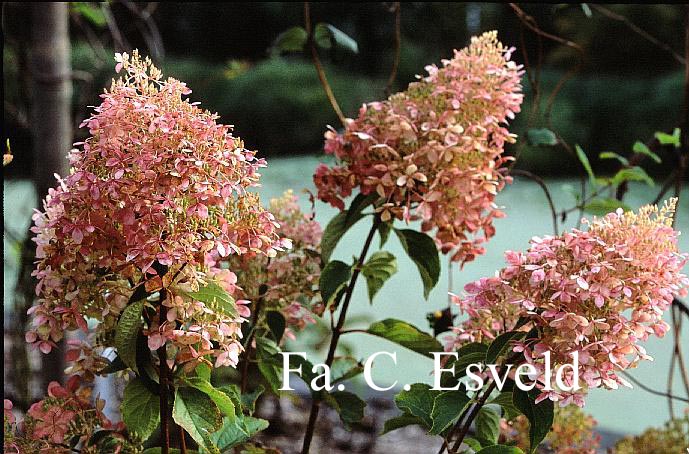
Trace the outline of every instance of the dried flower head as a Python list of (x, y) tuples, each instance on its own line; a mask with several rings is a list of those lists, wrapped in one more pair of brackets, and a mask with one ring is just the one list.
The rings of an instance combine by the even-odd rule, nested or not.
[(520, 83), (521, 67), (510, 60), (512, 49), (505, 48), (498, 40), (496, 31), (472, 38), (469, 47), (456, 52), (452, 59), (443, 61), (443, 67), (427, 66), (428, 75), (384, 101), (365, 104), (360, 110), (358, 118), (349, 120), (343, 133), (330, 129), (325, 135), (325, 151), (336, 156), (340, 164), (332, 167), (319, 166), (314, 176), (319, 198), (343, 210), (344, 200), (357, 187), (362, 194), (377, 193), (384, 202), (379, 208), (382, 220), (421, 218), (423, 231), (435, 230), (436, 243), (444, 253), (452, 253), (452, 260), (464, 263), (483, 253), (482, 244), (494, 235), (492, 220), (503, 215), (493, 201), (508, 179), (500, 168), (508, 159), (502, 155), (505, 143), (514, 142), (515, 136), (506, 129), (507, 122), (519, 111), (523, 96)]
[[(603, 387), (615, 390), (619, 384), (632, 387), (618, 372), (636, 366), (641, 359), (651, 359), (641, 344), (651, 335), (663, 336), (670, 327), (661, 319), (676, 295), (686, 295), (689, 279), (681, 272), (689, 257), (677, 251), (677, 233), (671, 225), (677, 199), (671, 199), (659, 209), (655, 206), (645, 206), (636, 213), (618, 211), (590, 222), (587, 232), (575, 229), (558, 236), (534, 237), (526, 253), (508, 251), (505, 255), (508, 265), (491, 278), (484, 278), (466, 286), (467, 297), (453, 296), (454, 301), (469, 318), (454, 329), (455, 337), (449, 341), (451, 346), (470, 341), (491, 340), (501, 333), (515, 329), (520, 318), (527, 321), (522, 330), (538, 329), (538, 336), (516, 343), (513, 351), (523, 353), (523, 360), (536, 366), (540, 381), (537, 385), (542, 392), (537, 401), (547, 398), (561, 401), (561, 406), (573, 402), (582, 406), (584, 396), (590, 388)], [(578, 392), (545, 391), (543, 353), (550, 350), (552, 361), (551, 368), (571, 363), (573, 353), (578, 352), (581, 388)], [(573, 370), (564, 380), (568, 386), (573, 383)]]

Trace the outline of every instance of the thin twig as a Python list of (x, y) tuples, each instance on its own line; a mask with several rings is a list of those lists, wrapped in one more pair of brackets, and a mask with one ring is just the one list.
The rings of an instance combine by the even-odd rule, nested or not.
[(550, 94), (546, 103), (545, 116), (549, 123), (551, 109), (556, 97), (559, 92), (567, 81), (573, 77), (581, 69), (585, 56), (585, 51), (580, 45), (561, 37), (552, 34), (545, 31), (540, 28), (534, 18), (521, 9), (516, 3), (509, 3), (509, 5), (517, 15), (520, 21), (528, 28), (538, 35), (559, 43), (573, 49), (580, 55), (576, 65), (565, 74), (558, 82)]
[(666, 397), (670, 399), (682, 401), (689, 403), (689, 399), (678, 396), (673, 395), (669, 393), (658, 391), (648, 387), (638, 380), (633, 377), (632, 375), (625, 371), (621, 371), (622, 376), (623, 375), (633, 383), (643, 390), (655, 395)]
[(668, 52), (678, 62), (684, 66), (686, 59), (676, 52), (670, 45), (659, 40), (632, 22), (626, 17), (614, 12), (603, 6), (595, 4), (589, 4), (591, 7), (605, 16), (611, 19), (621, 22), (634, 32), (656, 46)]
[(538, 184), (542, 189), (547, 199), (550, 209), (552, 218), (554, 234), (556, 237), (559, 233), (558, 219), (558, 215), (551, 195), (544, 180), (540, 177), (528, 171), (519, 169), (513, 169), (510, 173), (513, 175), (523, 176), (532, 180)]
[[(343, 331), (343, 327), (345, 323), (347, 311), (352, 298), (355, 286), (374, 236), (380, 222), (379, 216), (375, 216), (371, 227), (351, 276), (342, 305), (337, 323), (333, 331), (327, 356), (325, 363), (328, 367), (332, 367), (339, 339)], [(320, 406), (320, 399), (314, 396), (312, 402), (309, 418), (305, 434), (301, 454), (308, 454), (313, 436)]]
[(346, 127), (346, 119), (337, 101), (327, 80), (324, 69), (320, 61), (313, 34), (311, 22), (309, 2), (304, 2), (304, 17), (305, 29), (307, 33), (307, 46), (309, 47), (314, 65), (321, 84), (331, 105), (343, 127)]
[(393, 64), (388, 79), (385, 90), (385, 96), (387, 97), (392, 94), (392, 88), (396, 78), (400, 60), (401, 48), (401, 6), (400, 2), (393, 2), (392, 11), (395, 15), (394, 51)]

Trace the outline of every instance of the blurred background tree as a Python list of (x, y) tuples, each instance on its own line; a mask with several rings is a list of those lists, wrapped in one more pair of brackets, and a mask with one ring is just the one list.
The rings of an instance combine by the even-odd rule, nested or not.
[[(592, 152), (628, 150), (636, 139), (650, 137), (655, 130), (667, 130), (678, 121), (681, 109), (684, 9), (683, 5), (584, 5), (528, 4), (521, 7), (544, 31), (578, 44), (583, 54), (528, 30), (508, 4), (417, 2), (403, 4), (401, 12), (401, 56), (394, 89), (402, 89), (429, 64), (451, 55), (452, 49), (464, 46), (472, 34), (496, 28), (504, 42), (517, 47), (516, 60), (524, 62), (523, 49), (532, 69), (539, 69), (541, 93), (549, 93), (565, 73), (578, 70), (558, 94), (552, 110), (552, 127), (566, 140)], [(319, 153), (325, 124), (337, 124), (309, 60), (302, 54), (279, 55), (271, 46), (281, 31), (303, 23), (302, 5), (288, 2), (230, 3), (226, 4), (165, 2), (145, 3), (117, 1), (102, 4), (74, 2), (71, 6), (71, 30), (75, 120), (80, 120), (88, 113), (82, 106), (95, 103), (99, 88), (110, 79), (112, 52), (139, 48), (161, 64), (165, 72), (188, 82), (195, 90), (195, 98), (233, 124), (249, 146), (268, 156)], [(342, 3), (313, 3), (311, 12), (314, 22), (329, 22), (358, 41), (358, 54), (335, 49), (322, 55), (332, 87), (346, 115), (353, 116), (361, 103), (381, 97), (394, 59), (394, 17), (389, 4), (379, 2), (356, 4)], [(27, 125), (22, 123), (22, 64), (26, 51), (23, 41), (29, 24), (26, 4), (7, 2), (3, 8), (5, 83), (5, 129), (18, 150), (31, 147)], [(543, 174), (573, 173), (577, 168), (572, 160), (563, 162), (561, 154), (526, 148), (519, 166)], [(31, 162), (18, 154), (15, 175), (28, 174)], [(519, 115), (513, 129), (522, 134), (529, 115)], [(545, 123), (546, 119), (535, 116), (530, 127)], [(525, 82), (528, 106), (532, 88)]]

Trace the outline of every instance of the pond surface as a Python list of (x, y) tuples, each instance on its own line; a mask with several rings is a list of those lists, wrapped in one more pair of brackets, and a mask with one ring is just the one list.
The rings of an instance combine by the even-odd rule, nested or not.
[[(497, 200), (508, 216), (495, 222), (497, 234), (488, 244), (486, 254), (460, 271), (454, 266), (451, 287), (459, 293), (465, 284), (483, 276), (491, 275), (503, 265), (503, 252), (509, 249), (522, 250), (527, 248), (529, 239), (535, 235), (552, 234), (552, 221), (544, 194), (537, 184), (522, 178), (515, 178), (515, 182), (504, 189)], [(370, 306), (363, 281), (358, 284), (350, 309), (351, 319), (358, 320), (349, 327), (366, 327), (370, 322), (387, 318), (398, 318), (414, 324), (423, 330), (429, 330), (426, 313), (447, 307), (447, 293), (449, 285), (447, 260), (443, 258), (443, 269), (439, 284), (431, 293), (428, 301), (424, 301), (421, 282), (414, 264), (405, 256), (394, 234), (384, 247), (398, 258), (398, 271), (379, 292), (374, 305)], [(666, 399), (648, 393), (640, 389), (614, 391), (594, 390), (588, 397), (585, 409), (597, 418), (602, 429), (625, 434), (638, 433), (647, 427), (661, 425), (669, 416)], [(382, 356), (379, 367), (374, 366), (373, 377), (380, 387), (396, 382), (399, 389), (406, 383), (423, 382), (432, 383), (430, 360), (383, 340), (363, 334), (349, 334), (343, 339), (357, 358), (365, 358), (377, 351), (397, 352), (397, 367)], [(269, 159), (269, 167), (263, 170), (263, 187), (258, 190), (266, 203), (268, 198), (280, 196), (288, 188), (298, 193), (304, 188), (314, 190), (311, 175), (319, 160), (315, 157)], [(28, 224), (36, 199), (28, 182), (4, 181), (5, 229), (20, 239)], [(669, 335), (663, 339), (652, 339), (646, 345), (648, 352), (655, 358), (655, 362), (644, 362), (632, 372), (634, 377), (649, 386), (661, 391), (665, 390), (673, 340)], [(351, 257), (358, 254), (369, 227), (367, 218), (352, 228), (339, 243), (333, 257), (351, 262)], [(6, 235), (4, 241), (4, 259), (5, 311), (12, 307), (12, 291), (16, 277), (17, 250)], [(576, 180), (549, 180), (548, 184), (557, 208), (571, 207), (574, 198), (562, 187), (578, 185)], [(653, 199), (658, 189), (634, 184), (626, 201), (635, 208)], [(689, 233), (689, 191), (685, 184), (681, 205), (678, 211), (677, 229)], [(324, 224), (338, 212), (328, 205), (316, 203), (316, 219)], [(680, 374), (676, 371), (674, 392), (682, 396)], [(680, 244), (681, 251), (689, 251), (689, 236), (681, 236)], [(324, 360), (324, 354), (309, 352), (309, 359), (315, 363)], [(309, 209), (308, 196), (301, 194), (301, 201), (305, 210)], [(689, 339), (689, 329), (684, 325), (683, 340)], [(565, 225), (570, 228), (577, 221), (573, 217)], [(302, 350), (301, 346), (295, 343), (290, 349)], [(363, 392), (371, 392), (357, 384), (353, 384)], [(689, 354), (689, 348), (684, 340), (685, 354)]]

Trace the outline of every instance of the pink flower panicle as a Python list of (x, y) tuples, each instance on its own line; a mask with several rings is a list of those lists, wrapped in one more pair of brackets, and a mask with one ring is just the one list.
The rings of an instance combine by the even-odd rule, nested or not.
[[(206, 265), (206, 257), (214, 254), (221, 257), (246, 253), (273, 256), (290, 243), (277, 237), (278, 224), (271, 213), (261, 208), (257, 195), (247, 191), (259, 183), (259, 169), (266, 166), (266, 162), (244, 147), (242, 140), (233, 136), (230, 127), (216, 122), (218, 117), (183, 98), (191, 92), (183, 82), (170, 78), (164, 80), (161, 73), (148, 58), (142, 59), (135, 50), (132, 55), (116, 54), (116, 70), (124, 74), (101, 95), (102, 101), (93, 115), (82, 123), (92, 135), (70, 152), (71, 172), (45, 197), (44, 211), (34, 214), (34, 240), (37, 244), (37, 304), (30, 309), (36, 327), (26, 335), (26, 340), (48, 353), (65, 331), (79, 329), (87, 331), (87, 318), (98, 322), (95, 335), (96, 351), (112, 344), (114, 329), (136, 286), (146, 284), (146, 289), (152, 291), (175, 285), (196, 289), (202, 284), (215, 279)], [(214, 352), (224, 365), (239, 350), (236, 325), (244, 320), (240, 317), (233, 319), (171, 287), (164, 304), (169, 305), (168, 324), (149, 330), (149, 346), (160, 343), (158, 328), (187, 356), (195, 348), (192, 339), (203, 338), (206, 346), (215, 341), (221, 344)], [(103, 361), (86, 346), (82, 352), (71, 353), (82, 360), (77, 369), (88, 369)], [(166, 266), (170, 272), (161, 279), (155, 270)], [(179, 274), (175, 282), (169, 282), (171, 276)]]
[[(322, 233), (321, 225), (313, 219), (313, 214), (303, 213), (298, 204), (298, 197), (290, 189), (279, 198), (271, 199), (269, 211), (274, 213), (280, 225), (278, 232), (281, 238), (290, 238), (293, 248), (272, 258), (257, 254), (236, 255), (229, 258), (223, 265), (237, 271), (237, 296), (242, 299), (253, 300), (261, 299), (264, 314), (266, 310), (276, 310), (281, 312), (285, 318), (288, 326), (285, 335), (294, 339), (294, 331), (303, 329), (308, 323), (315, 323), (314, 315), (321, 315), (324, 309), (318, 289), (321, 265), (320, 256), (320, 244)], [(260, 295), (263, 287), (264, 293)]]
[(465, 264), (484, 252), (481, 245), (494, 235), (493, 218), (504, 216), (493, 201), (508, 179), (501, 166), (511, 158), (503, 157), (504, 145), (515, 141), (515, 136), (506, 129), (507, 122), (518, 112), (523, 98), (520, 81), (523, 68), (510, 60), (512, 50), (505, 47), (498, 41), (496, 31), (472, 38), (469, 47), (456, 52), (452, 59), (444, 60), (441, 69), (433, 65), (427, 67), (428, 75), (409, 85), (408, 90), (393, 95), (384, 101), (365, 104), (356, 119), (349, 119), (343, 134), (331, 129), (325, 133), (325, 151), (338, 159), (339, 164), (332, 167), (320, 164), (314, 176), (319, 198), (344, 210), (344, 200), (357, 187), (362, 194), (377, 193), (384, 202), (379, 208), (383, 222), (393, 218), (408, 220), (421, 218), (423, 231), (435, 230), (435, 239), (443, 253), (452, 253), (452, 260)]
[[(116, 453), (139, 452), (135, 449), (141, 445), (127, 438), (124, 433), (122, 424), (114, 425), (103, 413), (104, 402), (97, 397), (92, 405), (91, 390), (87, 387), (83, 387), (80, 377), (72, 376), (64, 387), (55, 381), (49, 384), (47, 397), (31, 405), (24, 419), (19, 424), (13, 419), (8, 419), (7, 413), (12, 407), (11, 401), (5, 399), (5, 418), (4, 453), (25, 454), (35, 453), (46, 454), (66, 454), (72, 452), (70, 445), (76, 439), (79, 444), (86, 443), (96, 431), (103, 429), (112, 430), (110, 437), (117, 439)], [(96, 446), (83, 446), (82, 452), (86, 454), (100, 452)]]
[[(509, 251), (505, 254), (507, 266), (499, 271), (495, 277), (481, 279), (466, 286), (467, 295), (463, 298), (452, 296), (454, 301), (469, 318), (454, 328), (455, 336), (449, 340), (449, 349), (467, 342), (489, 342), (501, 333), (514, 329), (521, 316), (529, 322), (521, 330), (539, 329), (539, 337), (516, 343), (513, 351), (522, 353), (524, 360), (537, 368), (541, 382), (537, 386), (543, 390), (544, 363), (543, 352), (551, 351), (551, 368), (572, 362), (572, 354), (578, 351), (580, 386), (579, 392), (543, 391), (539, 397), (559, 401), (564, 405), (573, 402), (582, 407), (587, 389), (599, 387), (615, 389), (620, 385), (631, 386), (618, 372), (636, 366), (640, 360), (651, 358), (641, 344), (652, 335), (662, 337), (670, 328), (661, 318), (677, 295), (686, 295), (689, 279), (681, 272), (689, 255), (678, 253), (677, 233), (671, 225), (677, 199), (670, 199), (660, 208), (646, 205), (636, 213), (618, 211), (586, 223), (590, 227), (585, 231), (575, 229), (558, 236), (534, 237), (526, 253)], [(571, 385), (572, 375), (564, 380)]]

